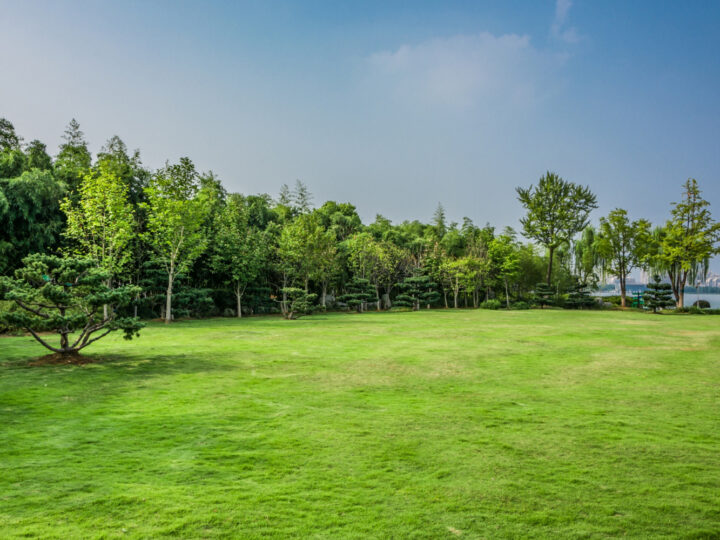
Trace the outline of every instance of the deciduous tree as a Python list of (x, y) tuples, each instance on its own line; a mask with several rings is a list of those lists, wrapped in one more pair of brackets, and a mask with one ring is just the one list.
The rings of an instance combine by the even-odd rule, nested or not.
[(597, 207), (596, 197), (590, 189), (564, 180), (555, 173), (548, 172), (539, 180), (538, 185), (526, 189), (518, 187), (517, 191), (519, 199), (527, 211), (527, 215), (521, 219), (525, 236), (538, 242), (547, 248), (549, 257), (546, 278), (547, 285), (551, 284), (554, 252), (561, 244), (567, 243), (588, 224), (590, 212)]

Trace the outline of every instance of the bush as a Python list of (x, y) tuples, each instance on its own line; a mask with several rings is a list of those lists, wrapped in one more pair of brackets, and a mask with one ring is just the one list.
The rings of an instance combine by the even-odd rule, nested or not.
[(223, 317), (235, 317), (236, 313), (234, 309), (230, 308), (225, 308), (223, 311)]
[(488, 309), (495, 310), (499, 309), (502, 305), (500, 301), (496, 299), (491, 299), (485, 301), (481, 303), (479, 307), (482, 309)]
[(674, 313), (690, 314), (694, 314), (699, 315), (707, 314), (709, 310), (703, 310), (694, 305), (689, 307), (686, 306), (674, 309)]
[(511, 305), (511, 309), (518, 310), (526, 310), (530, 309), (530, 305), (526, 302), (522, 301), (517, 301)]
[(693, 303), (693, 307), (697, 307), (703, 309), (709, 309), (711, 306), (709, 301), (702, 299), (700, 299)]

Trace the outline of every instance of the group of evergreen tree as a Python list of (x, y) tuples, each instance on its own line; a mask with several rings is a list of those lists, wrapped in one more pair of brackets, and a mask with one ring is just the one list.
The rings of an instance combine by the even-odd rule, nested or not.
[[(718, 249), (720, 226), (714, 222), (694, 180), (686, 182), (682, 201), (675, 205), (668, 223), (653, 230), (646, 220), (630, 221), (625, 210), (615, 209), (595, 228), (589, 224), (591, 211), (598, 206), (591, 189), (566, 181), (550, 171), (529, 189), (518, 188), (518, 199), (528, 212), (521, 222), (523, 235), (536, 243), (522, 242), (514, 230), (475, 225), (468, 217), (460, 223), (449, 222), (441, 205), (430, 222), (408, 221), (397, 224), (380, 215), (365, 226), (352, 204), (328, 201), (314, 208), (311, 194), (302, 182), (282, 186), (278, 197), (228, 193), (213, 172), (200, 173), (188, 157), (151, 171), (142, 164), (139, 151), (130, 152), (118, 136), (111, 137), (94, 158), (77, 121), (71, 121), (54, 158), (38, 139), (25, 144), (10, 121), (0, 118), (0, 272), (2, 297), (14, 302), (13, 315), (4, 317), (6, 325), (28, 326), (27, 317), (45, 320), (44, 326), (75, 330), (82, 328), (125, 328), (131, 336), (140, 318), (163, 318), (167, 323), (180, 316), (235, 315), (278, 312), (290, 319), (321, 309), (365, 311), (404, 307), (415, 310), (435, 306), (459, 308), (513, 303), (585, 308), (595, 305), (588, 292), (607, 274), (619, 277), (624, 305), (626, 276), (635, 268), (650, 268), (668, 277), (675, 304), (682, 307), (685, 284), (699, 274)], [(65, 258), (78, 280), (87, 280), (88, 294), (97, 295), (85, 308), (85, 319), (72, 320), (79, 308), (67, 298), (54, 306), (65, 306), (65, 320), (54, 320), (38, 305), (64, 287), (66, 295), (82, 289), (66, 287), (51, 276)], [(97, 271), (91, 271), (79, 261), (91, 259)], [(659, 301), (652, 308), (668, 307), (668, 300)]]

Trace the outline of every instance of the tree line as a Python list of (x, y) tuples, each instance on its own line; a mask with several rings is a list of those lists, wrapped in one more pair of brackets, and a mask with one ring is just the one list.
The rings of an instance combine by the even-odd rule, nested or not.
[[(46, 264), (45, 277), (65, 259), (93, 259), (107, 292), (120, 288), (132, 296), (123, 306), (123, 318), (159, 318), (169, 322), (181, 316), (242, 315), (278, 312), (291, 319), (318, 309), (386, 310), (399, 305), (415, 309), (437, 306), (452, 308), (563, 304), (572, 308), (590, 304), (581, 299), (608, 274), (618, 278), (624, 307), (627, 276), (640, 267), (668, 278), (677, 307), (684, 306), (684, 287), (707, 269), (709, 259), (718, 252), (720, 232), (694, 178), (686, 181), (666, 223), (653, 227), (646, 219), (632, 219), (624, 209), (615, 209), (591, 226), (590, 213), (599, 206), (590, 188), (570, 182), (549, 171), (528, 188), (517, 188), (517, 197), (526, 212), (520, 223), (525, 242), (515, 230), (476, 225), (467, 217), (460, 223), (448, 220), (440, 204), (430, 222), (410, 221), (395, 223), (378, 214), (373, 222), (364, 225), (352, 203), (327, 201), (317, 207), (303, 182), (283, 186), (277, 196), (228, 193), (215, 173), (198, 171), (189, 157), (151, 171), (142, 164), (139, 151), (130, 152), (118, 136), (111, 137), (93, 159), (78, 122), (70, 121), (54, 159), (38, 139), (25, 144), (8, 120), (0, 118), (0, 275), (6, 275), (4, 291), (13, 289), (12, 279), (30, 265)], [(106, 321), (115, 316), (111, 302), (104, 302), (97, 316)], [(23, 261), (32, 254), (53, 257), (55, 262)]]

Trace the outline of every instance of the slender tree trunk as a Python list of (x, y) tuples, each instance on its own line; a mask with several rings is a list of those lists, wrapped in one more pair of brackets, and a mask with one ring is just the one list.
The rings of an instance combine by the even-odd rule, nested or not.
[(237, 305), (237, 310), (236, 317), (238, 318), (242, 318), (242, 305), (241, 303), (242, 297), (244, 293), (244, 288), (241, 290), (239, 286), (237, 284), (235, 290)]
[(281, 296), (282, 294), (281, 307), (281, 312), (285, 318), (287, 314), (287, 294), (285, 290), (287, 286), (287, 275), (283, 272), (282, 279), (282, 289)]
[(169, 275), (168, 280), (168, 284), (166, 294), (165, 319), (165, 323), (168, 324), (172, 321), (172, 303), (173, 281), (173, 274), (172, 269)]
[(677, 288), (678, 291), (677, 296), (677, 307), (682, 308), (684, 307), (684, 291), (687, 278), (687, 271), (678, 271), (678, 278), (679, 282)]
[(327, 284), (328, 283), (323, 282), (322, 285), (321, 304), (323, 308), (326, 308), (327, 285)]
[(380, 297), (379, 286), (377, 285), (375, 286), (376, 298), (376, 303), (377, 311), (381, 311), (381, 301)]
[(546, 279), (548, 285), (551, 285), (552, 272), (553, 264), (554, 250), (555, 250), (554, 246), (547, 249), (549, 249), (549, 259)]
[(508, 309), (510, 308), (509, 297), (508, 283), (507, 276), (504, 280), (506, 296), (506, 308)]
[(447, 295), (447, 291), (443, 286), (443, 289), (444, 305), (447, 310), (449, 308)]
[(620, 276), (621, 300), (621, 307), (624, 308), (626, 307), (626, 285), (625, 278), (621, 276)]
[[(108, 305), (104, 303), (103, 308), (103, 320), (107, 320), (108, 318)], [(109, 280), (104, 284), (109, 288), (111, 287), (111, 279), (107, 279)]]

